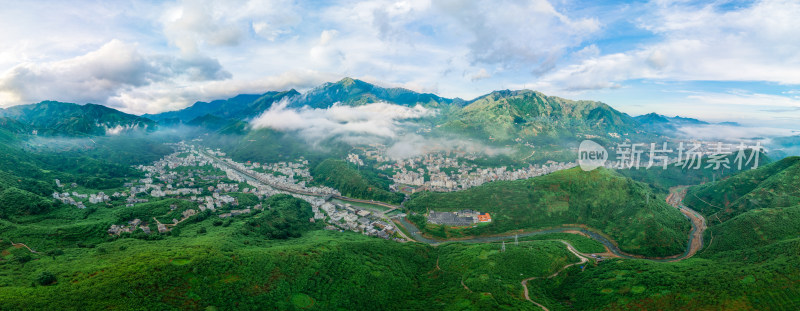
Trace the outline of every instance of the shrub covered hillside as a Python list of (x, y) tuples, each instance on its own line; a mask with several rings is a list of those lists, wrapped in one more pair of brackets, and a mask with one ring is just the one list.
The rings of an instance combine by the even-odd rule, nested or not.
[(720, 224), (708, 228), (706, 248), (701, 255), (705, 256), (717, 255), (717, 253), (744, 250), (760, 247), (787, 240), (795, 240), (800, 243), (800, 204), (789, 207), (781, 207), (748, 211)]
[(684, 200), (684, 204), (705, 215), (709, 221), (719, 223), (749, 210), (760, 208), (784, 207), (800, 204), (800, 157), (789, 157), (757, 169), (743, 172), (727, 179), (694, 187), (690, 189)]
[[(427, 210), (450, 211), (469, 209), (491, 213), (493, 221), (489, 225), (463, 229), (464, 234), (477, 235), (501, 233), (519, 229), (534, 229), (573, 224), (583, 224), (601, 231), (615, 240), (624, 252), (649, 256), (668, 256), (681, 253), (686, 246), (690, 224), (678, 210), (667, 205), (662, 198), (656, 197), (646, 185), (621, 176), (613, 171), (603, 169), (587, 172), (575, 168), (525, 180), (490, 183), (463, 191), (448, 193), (425, 193), (417, 196), (405, 204), (413, 211), (424, 214)], [(425, 230), (432, 231), (441, 229), (428, 226)]]
[(0, 310), (272, 310), (366, 310), (371, 309), (394, 310), (537, 310), (536, 306), (522, 298), (521, 280), (526, 277), (551, 275), (565, 264), (579, 261), (558, 241), (526, 241), (517, 246), (508, 244), (506, 252), (501, 252), (498, 244), (456, 244), (438, 248), (416, 243), (398, 243), (353, 233), (319, 230), (303, 233), (302, 237), (283, 240), (252, 232), (248, 219), (235, 219), (217, 226), (215, 216), (201, 221), (181, 224), (182, 233), (150, 239), (128, 235), (79, 247), (69, 246), (50, 250), (27, 238), (28, 245), (40, 252), (32, 254), (26, 247), (10, 245), (8, 238), (0, 242)]
[[(559, 307), (581, 310), (603, 309), (626, 310), (798, 310), (800, 306), (800, 229), (800, 205), (782, 207), (760, 208), (745, 211), (719, 224), (716, 217), (709, 219), (709, 227), (706, 232), (705, 247), (693, 258), (675, 263), (650, 262), (642, 260), (618, 260), (606, 261), (579, 274), (570, 275), (542, 285), (547, 288), (544, 295), (554, 298), (547, 306), (553, 310)], [(776, 193), (787, 184), (761, 182), (750, 185), (746, 181), (769, 180), (787, 170), (786, 166), (796, 160), (789, 159), (781, 164), (754, 171), (741, 173), (717, 185), (746, 191), (738, 193), (746, 196), (754, 189), (766, 193)], [(779, 198), (786, 200), (798, 194), (783, 193)], [(712, 187), (700, 187), (708, 193), (713, 193)]]
[(389, 192), (388, 188), (390, 181), (387, 179), (381, 178), (371, 171), (359, 171), (344, 161), (331, 159), (326, 159), (310, 171), (313, 177), (314, 175), (316, 181), (340, 191), (345, 196), (361, 199), (380, 201), (390, 203), (398, 204), (403, 201), (404, 197), (402, 193)]

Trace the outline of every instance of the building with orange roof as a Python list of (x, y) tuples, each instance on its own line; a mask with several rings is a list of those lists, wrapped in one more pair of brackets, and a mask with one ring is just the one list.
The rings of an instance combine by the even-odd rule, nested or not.
[(491, 222), (491, 217), (489, 213), (483, 213), (485, 214), (480, 214), (476, 217), (478, 217), (478, 221), (482, 223), (489, 222)]

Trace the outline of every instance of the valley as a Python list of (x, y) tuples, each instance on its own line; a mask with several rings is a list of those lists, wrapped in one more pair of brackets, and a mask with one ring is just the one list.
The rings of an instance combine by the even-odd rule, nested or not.
[[(712, 160), (734, 164), (737, 150), (717, 155), (711, 148), (699, 150), (697, 169), (688, 168), (683, 162), (670, 162), (663, 168), (622, 168), (611, 163), (588, 172), (578, 167), (576, 143), (590, 135), (609, 150), (623, 142), (659, 137), (674, 144), (679, 139), (639, 130), (637, 119), (621, 116), (598, 103), (568, 101), (533, 92), (496, 92), (469, 102), (418, 95), (431, 101), (415, 102), (438, 112), (419, 115), (399, 104), (391, 107), (413, 116), (387, 128), (399, 134), (393, 137), (361, 132), (343, 132), (330, 136), (309, 136), (308, 129), (291, 130), (257, 127), (268, 111), (253, 119), (242, 119), (277, 102), (304, 107), (307, 97), (286, 103), (297, 91), (237, 97), (159, 116), (155, 127), (137, 127), (138, 118), (123, 117), (100, 128), (121, 128), (119, 133), (65, 130), (57, 136), (7, 126), (0, 129), (0, 145), (6, 152), (0, 167), (0, 309), (44, 309), (65, 306), (76, 309), (238, 309), (269, 305), (279, 309), (365, 309), (379, 304), (387, 309), (495, 309), (528, 310), (613, 309), (749, 308), (780, 309), (797, 303), (798, 226), (794, 226), (797, 203), (797, 157), (771, 159), (764, 150), (756, 155), (764, 160), (758, 168), (715, 170)], [(321, 98), (315, 109), (339, 109), (335, 102), (351, 102), (349, 109), (378, 109), (374, 102), (394, 98), (380, 88), (351, 78), (310, 91)], [(46, 114), (49, 104), (25, 108), (21, 122)], [(610, 118), (584, 124), (594, 114)], [(526, 111), (538, 111), (540, 118), (524, 117)], [(504, 125), (502, 116), (515, 116), (516, 121)], [(407, 134), (417, 135), (414, 142), (404, 140)], [(226, 116), (212, 120), (206, 113)], [(469, 123), (472, 130), (455, 129)]]

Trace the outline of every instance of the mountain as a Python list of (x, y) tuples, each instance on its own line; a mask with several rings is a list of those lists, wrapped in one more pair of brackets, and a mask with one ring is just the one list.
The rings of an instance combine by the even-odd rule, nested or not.
[(414, 106), (418, 104), (428, 107), (439, 107), (445, 105), (464, 103), (462, 99), (450, 99), (427, 93), (419, 93), (403, 88), (384, 88), (356, 79), (348, 78), (344, 78), (336, 83), (326, 83), (318, 87), (307, 92), (304, 96), (293, 103), (292, 106), (297, 107), (308, 106), (314, 108), (327, 108), (338, 102), (345, 105), (351, 105), (355, 106), (378, 102), (382, 101), (404, 106)]
[(152, 120), (122, 112), (105, 106), (93, 104), (80, 105), (76, 104), (52, 101), (44, 101), (36, 104), (14, 106), (6, 109), (0, 109), (0, 117), (11, 119), (17, 123), (8, 121), (0, 123), (13, 128), (35, 131), (40, 135), (97, 135), (116, 134), (122, 131), (140, 129), (153, 129), (156, 124)]
[(687, 126), (699, 126), (715, 124), (729, 126), (741, 126), (735, 122), (728, 122), (712, 123), (692, 118), (678, 116), (670, 117), (654, 113), (647, 114), (634, 117), (634, 118), (641, 126), (645, 130), (652, 132), (664, 134), (673, 134), (682, 127)]
[(453, 112), (442, 127), (459, 132), (465, 132), (500, 141), (507, 141), (519, 138), (529, 138), (533, 137), (558, 139), (592, 135), (604, 137), (612, 133), (619, 135), (637, 132), (636, 128), (638, 124), (635, 120), (626, 114), (622, 113), (603, 103), (594, 101), (574, 101), (552, 96), (547, 96), (539, 92), (528, 90), (511, 91), (506, 90), (493, 92), (470, 101), (464, 108)]
[(277, 102), (284, 98), (290, 98), (301, 94), (293, 89), (288, 91), (273, 91), (262, 94), (241, 94), (225, 100), (217, 100), (209, 102), (197, 102), (191, 106), (180, 110), (167, 112), (156, 114), (145, 114), (143, 116), (157, 121), (162, 124), (173, 124), (179, 122), (185, 123), (202, 116), (211, 115), (226, 119), (245, 119), (254, 117), (271, 107), (273, 103)]
[(684, 201), (686, 205), (705, 215), (710, 222), (723, 222), (747, 211), (756, 209), (785, 207), (800, 204), (800, 157), (789, 157), (754, 170), (745, 171), (723, 180), (694, 187), (690, 189)]

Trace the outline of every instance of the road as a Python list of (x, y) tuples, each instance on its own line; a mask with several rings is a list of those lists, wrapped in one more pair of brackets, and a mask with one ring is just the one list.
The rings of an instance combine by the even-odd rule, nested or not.
[(671, 187), (669, 196), (667, 198), (667, 202), (671, 205), (679, 209), (692, 223), (692, 231), (690, 232), (688, 250), (686, 254), (681, 258), (673, 260), (671, 261), (677, 261), (692, 257), (695, 254), (703, 247), (703, 235), (707, 227), (706, 219), (698, 213), (682, 204), (682, 202), (688, 190), (688, 186)]
[[(493, 242), (507, 239), (517, 236), (523, 237), (533, 235), (560, 232), (573, 233), (578, 232), (601, 243), (616, 257), (634, 259), (642, 259), (665, 262), (674, 262), (688, 259), (701, 249), (703, 244), (703, 234), (706, 229), (706, 219), (681, 203), (687, 191), (687, 186), (672, 187), (666, 202), (680, 210), (691, 222), (692, 228), (688, 237), (687, 249), (684, 253), (666, 257), (649, 257), (627, 253), (620, 250), (615, 241), (588, 228), (570, 227), (543, 229), (522, 233), (455, 240), (434, 240), (423, 237), (419, 229), (405, 219), (398, 219), (395, 223), (407, 230), (411, 236), (405, 234), (398, 230), (407, 239), (434, 245), (454, 241), (470, 243), (480, 243)], [(298, 194), (322, 197), (327, 195), (292, 189), (279, 185), (266, 183), (260, 180), (255, 176), (209, 154), (201, 149), (201, 153), (218, 163), (222, 164), (248, 178), (279, 190)], [(389, 210), (377, 213), (385, 218), (385, 214), (403, 207), (376, 201), (356, 199), (338, 195), (332, 195), (331, 197), (339, 200), (360, 203), (377, 205), (389, 208)]]
[(532, 277), (524, 279), (520, 282), (524, 290), (524, 295), (525, 299), (535, 304), (544, 310), (549, 311), (549, 309), (543, 305), (530, 299), (529, 295), (529, 291), (527, 287), (527, 282), (534, 279), (543, 278), (553, 278), (566, 269), (577, 264), (583, 264), (588, 262), (589, 260), (586, 256), (579, 252), (568, 242), (563, 240), (558, 240), (563, 243), (564, 243), (569, 251), (579, 258), (579, 262), (568, 264), (563, 267), (551, 275), (544, 277)]
[[(235, 171), (247, 178), (266, 185), (277, 190), (299, 194), (320, 197), (326, 197), (329, 195), (306, 191), (298, 189), (293, 189), (282, 185), (265, 182), (249, 172), (240, 169), (200, 149), (200, 153), (216, 162), (217, 163)], [(331, 198), (349, 202), (369, 204), (381, 206), (388, 208), (390, 210), (382, 211), (377, 211), (382, 216), (394, 210), (403, 208), (400, 206), (377, 201), (357, 199), (339, 195), (333, 194)]]
[(685, 206), (681, 203), (684, 195), (686, 187), (678, 187), (671, 189), (670, 195), (667, 198), (667, 202), (679, 209), (691, 222), (692, 228), (688, 237), (687, 249), (681, 254), (665, 257), (649, 257), (627, 253), (619, 249), (618, 244), (608, 237), (588, 227), (563, 227), (542, 229), (520, 233), (507, 234), (492, 236), (486, 236), (463, 239), (437, 240), (424, 237), (418, 228), (413, 224), (404, 219), (396, 219), (396, 223), (406, 229), (414, 240), (435, 246), (443, 243), (452, 242), (479, 243), (496, 242), (513, 238), (517, 236), (521, 237), (551, 233), (577, 233), (584, 235), (597, 241), (604, 245), (612, 254), (596, 254), (605, 257), (613, 256), (613, 257), (633, 259), (642, 259), (663, 262), (674, 262), (684, 260), (693, 256), (702, 246), (703, 233), (706, 229), (706, 221), (701, 215)]

